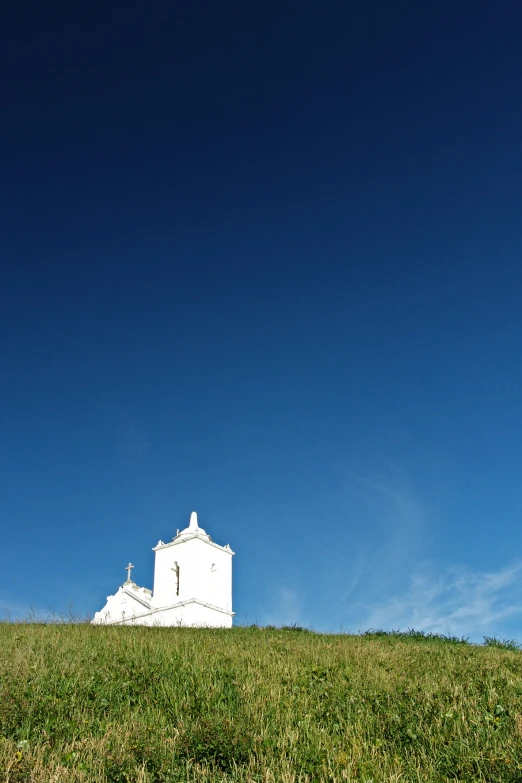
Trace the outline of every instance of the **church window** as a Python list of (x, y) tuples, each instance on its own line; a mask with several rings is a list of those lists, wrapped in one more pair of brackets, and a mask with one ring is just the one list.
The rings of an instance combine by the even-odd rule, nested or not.
[(180, 573), (180, 569), (179, 565), (177, 561), (175, 561), (174, 564), (173, 568), (171, 569), (174, 573), (175, 583), (175, 592), (176, 596), (179, 596), (179, 587)]

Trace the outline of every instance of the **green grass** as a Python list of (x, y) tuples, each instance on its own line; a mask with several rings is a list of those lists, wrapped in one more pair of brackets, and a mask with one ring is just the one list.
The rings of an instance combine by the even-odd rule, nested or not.
[(84, 624), (49, 625), (0, 623), (0, 783), (92, 781), (115, 783), (164, 783), (227, 781), (278, 783), (333, 781), (477, 781), (522, 782), (522, 653), (508, 642), (493, 640), (485, 646), (472, 646), (456, 638), (372, 631), (360, 636), (314, 634), (297, 628), (279, 629), (236, 628), (231, 630), (119, 627), (94, 627)]

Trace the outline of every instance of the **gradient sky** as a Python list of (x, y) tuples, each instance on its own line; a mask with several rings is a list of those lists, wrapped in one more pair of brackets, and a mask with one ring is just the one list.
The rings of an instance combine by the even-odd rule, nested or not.
[(483, 634), (522, 639), (522, 49), (522, 6), (517, 2), (262, 2), (14, 3), (3, 11), (0, 244), (0, 610), (14, 618), (48, 611), (93, 614), (124, 580), (130, 558), (137, 583), (152, 587), (153, 546), (186, 525), (192, 509), (215, 541), (234, 548), (234, 606), (237, 623), (295, 623), (326, 631), (411, 627), (481, 639)]

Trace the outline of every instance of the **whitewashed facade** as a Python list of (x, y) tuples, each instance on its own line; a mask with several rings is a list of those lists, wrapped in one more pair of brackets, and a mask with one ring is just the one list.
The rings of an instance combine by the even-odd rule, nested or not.
[(108, 596), (106, 606), (94, 615), (93, 624), (134, 624), (154, 626), (184, 626), (231, 627), (233, 615), (232, 606), (232, 557), (234, 553), (229, 545), (221, 546), (215, 543), (205, 531), (199, 527), (197, 514), (192, 512), (189, 526), (180, 532), (168, 544), (161, 541), (153, 548), (155, 559), (153, 591), (138, 586), (130, 578), (132, 563), (127, 568), (128, 578), (115, 595)]

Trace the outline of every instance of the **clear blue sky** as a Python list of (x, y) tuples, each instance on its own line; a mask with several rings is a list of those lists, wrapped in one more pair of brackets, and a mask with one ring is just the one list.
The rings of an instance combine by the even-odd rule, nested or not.
[(522, 639), (522, 147), (522, 8), (518, 2), (265, 2), (11, 4), (3, 16), (0, 331), (0, 608), (19, 618), (28, 609), (94, 613), (124, 580), (129, 558), (137, 583), (152, 586), (153, 546), (187, 524), (192, 509), (213, 538), (234, 548), (234, 602), (238, 623), (296, 623), (324, 630), (413, 627), (475, 637), (494, 634)]

